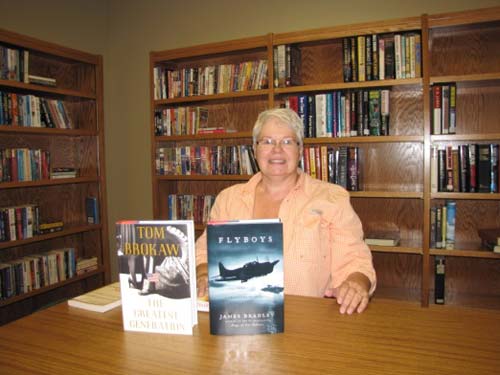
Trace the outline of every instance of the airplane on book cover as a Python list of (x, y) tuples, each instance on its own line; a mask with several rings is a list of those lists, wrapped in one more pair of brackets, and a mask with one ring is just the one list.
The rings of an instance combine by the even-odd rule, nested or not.
[(221, 261), (219, 263), (219, 267), (220, 277), (219, 281), (232, 280), (241, 280), (241, 282), (245, 282), (252, 278), (266, 275), (273, 272), (274, 267), (280, 260), (276, 260), (272, 262), (261, 262), (255, 261), (249, 262), (245, 264), (241, 267), (231, 270), (225, 268)]

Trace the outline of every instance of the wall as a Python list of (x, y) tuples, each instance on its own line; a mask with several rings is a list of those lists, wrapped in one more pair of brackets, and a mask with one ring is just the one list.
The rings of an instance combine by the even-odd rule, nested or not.
[(416, 1), (394, 0), (379, 1), (289, 0), (255, 0), (251, 1), (225, 0), (146, 0), (142, 1), (124, 0), (71, 0), (0, 0), (0, 27), (92, 52), (103, 54), (105, 63), (105, 103), (108, 204), (110, 231), (110, 250), (114, 255), (114, 222), (119, 219), (152, 218), (152, 192), (151, 188), (149, 123), (150, 119), (149, 94), (149, 51), (161, 50), (276, 32), (282, 32), (419, 15), (423, 13), (437, 13), (494, 6), (500, 6), (500, 0), (424, 0)]

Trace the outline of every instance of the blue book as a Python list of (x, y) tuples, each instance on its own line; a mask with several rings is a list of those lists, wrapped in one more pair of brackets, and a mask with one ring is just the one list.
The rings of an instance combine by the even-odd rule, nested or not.
[(327, 93), (326, 96), (326, 134), (329, 138), (333, 136), (333, 94), (331, 93)]
[(283, 238), (282, 223), (276, 218), (266, 220), (249, 220), (237, 221), (209, 222), (207, 226), (209, 299), (210, 329), (211, 334), (218, 335), (235, 335), (280, 333), (284, 331), (284, 284), (283, 261)]
[(87, 222), (90, 224), (99, 224), (100, 222), (99, 210), (97, 197), (87, 197), (86, 200), (86, 210)]
[(456, 201), (446, 201), (446, 249), (454, 249), (455, 245), (455, 232), (456, 210)]

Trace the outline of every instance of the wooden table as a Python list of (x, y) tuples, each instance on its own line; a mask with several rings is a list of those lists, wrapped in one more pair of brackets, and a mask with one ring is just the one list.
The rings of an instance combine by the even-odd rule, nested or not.
[(64, 303), (0, 327), (0, 374), (205, 374), (356, 374), (463, 374), (472, 375), (500, 373), (500, 312), (448, 306), (433, 306), (425, 309), (414, 303), (374, 299), (367, 310), (361, 315), (341, 315), (334, 300), (285, 296), (285, 333), (273, 335), (235, 336), (210, 336), (208, 313), (199, 313), (199, 323), (192, 336), (123, 332), (120, 308), (101, 314), (69, 307)]

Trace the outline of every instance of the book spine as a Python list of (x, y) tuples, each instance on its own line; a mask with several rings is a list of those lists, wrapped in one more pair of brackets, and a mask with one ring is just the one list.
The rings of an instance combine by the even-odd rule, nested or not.
[(445, 304), (445, 256), (435, 256), (435, 286), (434, 290), (435, 298), (435, 304)]
[(446, 249), (451, 250), (455, 248), (455, 235), (456, 213), (456, 201), (447, 201), (446, 204)]

